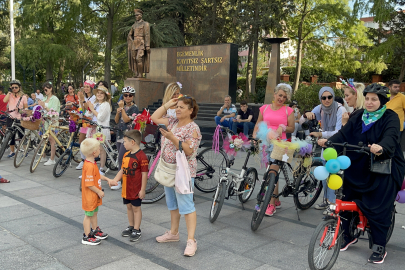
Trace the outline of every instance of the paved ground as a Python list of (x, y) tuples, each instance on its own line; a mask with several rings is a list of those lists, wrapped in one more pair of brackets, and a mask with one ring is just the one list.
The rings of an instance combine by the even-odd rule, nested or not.
[[(266, 217), (257, 232), (250, 231), (250, 221), (254, 204), (252, 200), (245, 204), (246, 210), (242, 210), (238, 201), (232, 200), (226, 201), (218, 219), (213, 225), (209, 222), (208, 215), (213, 194), (195, 193), (198, 222), (196, 238), (198, 242), (198, 251), (194, 257), (189, 258), (182, 256), (186, 242), (186, 229), (183, 217), (181, 223), (181, 242), (160, 244), (155, 241), (155, 237), (165, 232), (170, 226), (170, 216), (165, 204), (165, 200), (149, 205), (143, 205), (142, 237), (138, 243), (130, 243), (127, 238), (121, 237), (121, 231), (127, 227), (126, 209), (120, 196), (120, 192), (110, 190), (103, 182), (106, 195), (99, 213), (99, 226), (111, 236), (97, 247), (81, 245), (83, 212), (81, 208), (81, 195), (77, 176), (81, 173), (71, 168), (60, 178), (55, 179), (52, 175), (52, 168), (41, 165), (34, 174), (30, 174), (28, 160), (20, 168), (15, 169), (11, 160), (0, 160), (0, 175), (12, 181), (10, 184), (0, 184), (0, 269), (264, 269), (308, 269), (307, 256), (307, 247), (314, 229), (321, 219), (320, 211), (312, 209), (299, 212), (301, 221), (297, 221), (297, 215), (292, 198), (281, 198), (282, 206), (273, 217)], [(405, 222), (405, 205), (397, 205), (396, 226), (391, 240), (387, 247), (388, 254), (384, 265), (371, 265), (366, 262), (370, 252), (367, 239), (362, 239), (347, 251), (341, 252), (334, 269), (403, 269), (405, 253), (405, 231), (401, 227)], [(238, 159), (234, 168), (241, 167), (242, 160)], [(258, 167), (253, 158), (248, 165)]]

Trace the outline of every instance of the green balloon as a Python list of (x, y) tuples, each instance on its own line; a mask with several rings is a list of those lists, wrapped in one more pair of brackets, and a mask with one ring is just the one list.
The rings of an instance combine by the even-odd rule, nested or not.
[(335, 149), (333, 148), (328, 148), (324, 150), (323, 154), (323, 158), (327, 161), (332, 159), (336, 159), (337, 157), (337, 153)]

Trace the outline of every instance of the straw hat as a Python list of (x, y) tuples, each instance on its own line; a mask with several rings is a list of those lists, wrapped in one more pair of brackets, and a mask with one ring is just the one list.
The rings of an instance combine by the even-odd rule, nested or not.
[(108, 89), (103, 86), (96, 86), (98, 87), (93, 90), (93, 94), (96, 95), (98, 91), (102, 91), (106, 94), (107, 98), (108, 101), (111, 97), (111, 95), (108, 91)]

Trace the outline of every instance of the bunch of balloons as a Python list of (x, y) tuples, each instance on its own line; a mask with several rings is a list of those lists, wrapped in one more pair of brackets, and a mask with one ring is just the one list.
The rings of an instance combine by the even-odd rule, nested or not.
[(335, 149), (331, 148), (327, 148), (323, 153), (323, 158), (327, 161), (325, 166), (319, 166), (314, 170), (314, 174), (315, 178), (321, 181), (327, 179), (328, 187), (333, 190), (337, 190), (342, 186), (343, 182), (342, 178), (338, 175), (336, 175), (340, 170), (344, 170), (348, 168), (351, 164), (350, 158), (346, 156), (341, 156), (337, 157), (337, 153)]

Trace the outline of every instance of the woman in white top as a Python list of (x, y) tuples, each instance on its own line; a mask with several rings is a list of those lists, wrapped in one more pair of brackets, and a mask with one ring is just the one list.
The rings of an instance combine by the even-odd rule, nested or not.
[[(80, 107), (85, 113), (88, 109), (87, 105), (85, 106), (87, 102), (90, 102), (94, 104), (96, 100), (96, 96), (93, 93), (93, 89), (95, 85), (95, 83), (94, 82), (90, 80), (86, 80), (82, 89), (78, 92), (79, 102)], [(85, 160), (85, 156), (80, 152), (81, 154), (82, 160), (80, 164), (76, 167), (77, 171), (82, 169), (84, 160)], [(80, 133), (79, 138), (79, 143), (80, 143), (86, 138), (86, 134), (82, 133)]]
[[(170, 100), (174, 98), (178, 98), (179, 97), (182, 86), (179, 82), (173, 82), (169, 84), (168, 85), (166, 88), (162, 104), (165, 104)], [(176, 106), (175, 106), (168, 108), (166, 115), (167, 116), (176, 118)]]
[[(105, 140), (111, 140), (111, 136), (109, 126), (110, 126), (110, 122), (111, 108), (109, 102), (111, 96), (107, 89), (103, 86), (99, 86), (92, 91), (96, 96), (96, 101), (94, 104), (90, 102), (86, 103), (89, 109), (86, 113), (86, 116), (92, 117), (92, 121), (97, 123), (102, 126), (107, 127), (101, 130), (101, 134), (105, 135)], [(100, 170), (103, 174), (105, 170), (104, 166), (106, 162), (106, 153), (103, 147), (100, 145)], [(87, 134), (87, 138), (92, 138), (95, 133), (97, 132), (96, 127), (88, 128)]]

